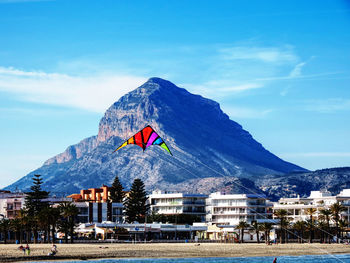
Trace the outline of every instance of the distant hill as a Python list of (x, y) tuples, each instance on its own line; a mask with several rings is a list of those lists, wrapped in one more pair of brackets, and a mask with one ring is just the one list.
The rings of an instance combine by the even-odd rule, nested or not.
[[(75, 145), (69, 146), (66, 151), (53, 157), (45, 162), (43, 166), (32, 172), (6, 188), (10, 190), (18, 189), (27, 190), (31, 186), (33, 174), (42, 174), (44, 181), (43, 187), (50, 192), (66, 194), (76, 192), (83, 188), (98, 187), (104, 184), (111, 184), (116, 174), (127, 189), (135, 178), (142, 178), (148, 190), (157, 189), (171, 189), (191, 192), (195, 190), (206, 192), (219, 190), (247, 192), (247, 188), (258, 191), (263, 188), (265, 178), (284, 178), (282, 174), (296, 172), (306, 172), (307, 170), (281, 159), (267, 150), (237, 123), (229, 118), (220, 108), (218, 103), (198, 95), (194, 95), (168, 81), (158, 78), (151, 78), (143, 85), (122, 97), (107, 110), (100, 122), (98, 135), (87, 138)], [(113, 152), (122, 142), (147, 125), (151, 125), (164, 139), (173, 153), (173, 157), (161, 148), (156, 146), (148, 147), (144, 153), (138, 146), (130, 145), (113, 154)], [(271, 186), (268, 191), (273, 192)]]
[(268, 196), (276, 198), (282, 196), (290, 197), (299, 195), (302, 196), (309, 196), (310, 191), (323, 190), (327, 190), (334, 194), (338, 194), (343, 189), (350, 188), (350, 167), (342, 167), (338, 168), (333, 168), (318, 170), (311, 172), (290, 173), (285, 175), (267, 175), (259, 177), (255, 184), (255, 186), (267, 194)]

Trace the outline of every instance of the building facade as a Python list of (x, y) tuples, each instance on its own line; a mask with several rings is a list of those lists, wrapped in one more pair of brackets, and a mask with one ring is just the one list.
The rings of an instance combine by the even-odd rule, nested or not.
[(349, 222), (350, 222), (350, 189), (344, 189), (337, 195), (333, 195), (326, 191), (311, 191), (310, 196), (308, 197), (282, 198), (277, 202), (273, 204), (273, 211), (282, 209), (286, 210), (288, 214), (287, 217), (290, 222), (294, 223), (298, 221), (304, 221), (310, 218), (310, 215), (308, 215), (307, 210), (309, 208), (314, 208), (316, 212), (312, 215), (316, 220), (320, 214), (320, 210), (327, 209), (334, 203), (339, 203), (343, 205), (346, 209), (346, 211), (342, 212), (342, 218)]
[(99, 188), (82, 189), (79, 194), (73, 194), (68, 196), (68, 198), (71, 198), (79, 211), (77, 218), (78, 223), (92, 223), (94, 222), (99, 223), (109, 221), (109, 222), (122, 223), (124, 222), (123, 215), (123, 203), (115, 203), (109, 202), (110, 191), (110, 187), (104, 185)]
[(244, 221), (250, 224), (254, 221), (263, 222), (271, 218), (271, 212), (269, 212), (269, 206), (267, 202), (266, 196), (262, 195), (248, 194), (222, 194), (219, 192), (210, 194), (206, 201), (206, 214), (207, 212), (206, 221), (209, 223), (221, 225), (238, 225), (240, 221)]
[(95, 202), (100, 202), (104, 203), (107, 202), (110, 194), (110, 187), (103, 185), (102, 187), (98, 188), (82, 189), (79, 194), (73, 194), (68, 196), (68, 198), (72, 198), (74, 202), (80, 202), (84, 201)]
[(123, 214), (123, 203), (106, 203), (98, 202), (100, 203), (92, 202), (74, 202), (79, 211), (77, 218), (77, 223), (90, 223), (94, 222), (99, 223), (108, 221), (118, 223), (124, 223)]
[(15, 193), (7, 192), (5, 193), (1, 193), (0, 196), (0, 215), (2, 215), (2, 217), (10, 219), (14, 219), (24, 207), (25, 199), (25, 194), (23, 193)]
[(151, 213), (154, 213), (168, 215), (177, 215), (181, 214), (188, 215), (198, 216), (203, 223), (205, 220), (205, 207), (207, 195), (199, 194), (193, 194), (177, 193), (158, 191), (153, 191), (148, 197), (148, 201), (150, 205), (150, 209)]
[[(207, 230), (207, 226), (203, 225), (188, 225), (160, 223), (141, 223), (123, 224), (107, 222), (103, 223), (81, 224), (75, 228), (75, 232), (80, 236), (90, 236), (92, 235), (102, 240), (115, 238), (120, 239), (133, 240), (139, 241), (152, 240), (157, 240), (161, 239), (166, 240), (189, 239), (201, 238), (205, 236), (205, 231)], [(120, 235), (116, 233), (118, 228), (126, 231)]]

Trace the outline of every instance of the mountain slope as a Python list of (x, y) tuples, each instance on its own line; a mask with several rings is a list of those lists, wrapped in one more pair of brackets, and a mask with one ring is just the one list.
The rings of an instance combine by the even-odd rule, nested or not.
[(299, 195), (302, 196), (309, 196), (310, 191), (325, 190), (329, 191), (333, 194), (338, 194), (343, 189), (350, 188), (350, 167), (342, 167), (340, 168), (334, 168), (318, 170), (310, 172), (293, 173), (282, 175), (267, 175), (259, 177), (255, 182), (255, 186), (265, 193), (270, 197), (275, 199), (283, 195), (286, 197), (291, 197)]
[[(198, 181), (208, 177), (220, 177), (222, 182), (231, 181), (233, 176), (249, 180), (261, 175), (272, 174), (281, 174), (296, 171), (305, 171), (305, 169), (284, 161), (268, 151), (237, 123), (229, 119), (227, 115), (222, 112), (217, 102), (192, 94), (168, 81), (158, 78), (151, 78), (143, 85), (122, 97), (107, 110), (100, 122), (98, 135), (86, 139), (75, 145), (68, 147), (66, 151), (46, 161), (43, 166), (6, 188), (11, 189), (19, 188), (25, 190), (30, 186), (32, 175), (37, 173), (43, 176), (45, 189), (55, 193), (70, 193), (78, 191), (83, 188), (98, 187), (103, 184), (110, 184), (117, 174), (126, 188), (130, 186), (134, 178), (141, 178), (149, 190), (157, 188), (167, 189), (171, 185), (180, 189), (190, 180)], [(144, 153), (138, 146), (130, 145), (116, 152), (112, 153), (122, 142), (147, 125), (151, 125), (167, 143), (174, 156), (171, 156), (158, 146), (149, 147)]]

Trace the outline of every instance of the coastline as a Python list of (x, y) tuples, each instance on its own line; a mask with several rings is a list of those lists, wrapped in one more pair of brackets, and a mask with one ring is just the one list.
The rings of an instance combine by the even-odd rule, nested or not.
[(342, 244), (283, 244), (268, 246), (264, 244), (239, 244), (217, 243), (202, 243), (199, 245), (192, 243), (155, 243), (123, 244), (114, 244), (105, 243), (101, 244), (57, 244), (58, 252), (56, 256), (51, 257), (47, 255), (51, 248), (51, 244), (30, 244), (31, 251), (30, 256), (24, 255), (18, 248), (19, 245), (12, 244), (4, 245), (0, 245), (0, 261), (5, 262), (67, 260), (81, 260), (115, 258), (164, 258), (227, 257), (248, 257), (271, 256), (287, 256), (310, 255), (335, 254), (350, 254), (350, 246)]

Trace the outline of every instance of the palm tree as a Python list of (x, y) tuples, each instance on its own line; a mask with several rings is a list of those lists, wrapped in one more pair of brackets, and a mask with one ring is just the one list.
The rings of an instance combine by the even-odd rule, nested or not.
[(28, 211), (24, 209), (21, 209), (17, 216), (17, 217), (20, 221), (26, 236), (26, 243), (29, 243), (30, 241), (31, 234), (32, 224), (33, 219), (28, 215)]
[(328, 243), (331, 243), (330, 230), (330, 216), (332, 215), (332, 211), (329, 209), (322, 209), (321, 211), (320, 209), (320, 214), (323, 216), (326, 222), (327, 226), (327, 235), (326, 233)]
[(55, 243), (56, 241), (56, 235), (55, 237), (56, 230), (57, 225), (58, 227), (58, 223), (60, 216), (60, 214), (61, 212), (59, 207), (53, 207), (51, 208), (50, 217), (51, 229), (52, 243)]
[(17, 218), (13, 218), (15, 219), (10, 220), (10, 230), (14, 232), (15, 234), (15, 240), (19, 240), (20, 243), (22, 243), (22, 231), (23, 227), (20, 219), (16, 217)]
[(304, 232), (306, 225), (305, 226), (305, 221), (296, 221), (298, 222), (294, 223), (293, 227), (298, 233), (298, 241), (299, 243), (303, 243)]
[(64, 233), (64, 235), (65, 243), (68, 243), (68, 238), (70, 230), (70, 225), (68, 221), (64, 218), (60, 218), (60, 219), (57, 224), (58, 230), (59, 232)]
[(261, 230), (264, 231), (265, 239), (265, 243), (268, 244), (269, 244), (270, 230), (271, 232), (272, 227), (272, 223), (270, 223), (264, 222), (266, 223), (262, 223), (261, 226)]
[(261, 224), (257, 223), (257, 221), (253, 221), (251, 225), (254, 230), (255, 230), (257, 241), (257, 243), (260, 243), (259, 234), (260, 229), (261, 231)]
[(306, 214), (310, 216), (309, 225), (310, 234), (309, 237), (309, 242), (312, 243), (314, 235), (314, 231), (313, 227), (314, 225), (313, 214), (317, 211), (316, 208), (306, 208), (305, 211)]
[(348, 225), (348, 223), (345, 219), (341, 219), (339, 222), (340, 238), (343, 239), (343, 233), (345, 229)]
[(340, 234), (339, 223), (341, 219), (341, 212), (345, 211), (346, 209), (343, 205), (338, 202), (333, 204), (330, 207), (330, 209), (332, 213), (332, 218), (334, 221), (336, 225), (337, 240), (339, 243), (340, 239), (339, 241)]
[(10, 221), (7, 219), (2, 219), (0, 222), (0, 232), (3, 236), (4, 242), (5, 245), (7, 242), (8, 233), (10, 228)]
[(249, 227), (249, 224), (244, 221), (240, 221), (236, 228), (239, 229), (240, 229), (241, 234), (240, 235), (240, 240), (241, 238), (240, 242), (243, 243), (244, 241), (243, 236), (244, 238), (244, 230)]
[(287, 210), (283, 209), (279, 209), (274, 211), (274, 216), (278, 218), (279, 219), (280, 233), (280, 243), (284, 243), (284, 236), (285, 238), (284, 228), (286, 225), (287, 221), (287, 217), (288, 213)]
[[(78, 215), (79, 211), (77, 207), (72, 203), (64, 203), (60, 205), (61, 213), (62, 216), (67, 220), (69, 228), (69, 232), (71, 237), (71, 243), (73, 243), (73, 238), (75, 223), (76, 216)], [(66, 240), (67, 242), (67, 239)]]
[(51, 217), (51, 207), (44, 207), (38, 214), (37, 219), (39, 227), (40, 227), (43, 231), (44, 229), (45, 237), (44, 241), (47, 241), (47, 243), (50, 243), (50, 229), (51, 221), (50, 223)]
[(326, 218), (322, 215), (321, 214), (318, 218), (319, 220), (317, 222), (317, 227), (320, 231), (319, 230), (320, 234), (320, 243), (324, 243), (326, 242), (325, 233), (327, 234), (327, 230), (326, 232), (327, 227)]

